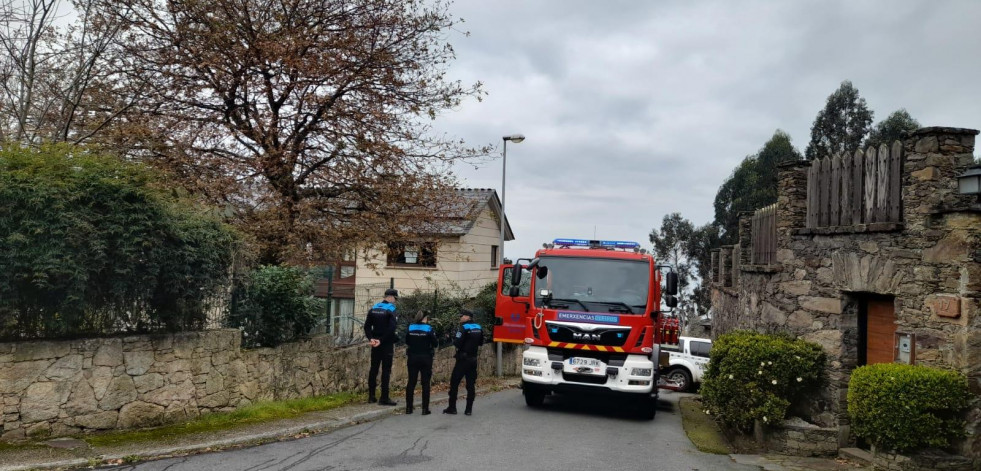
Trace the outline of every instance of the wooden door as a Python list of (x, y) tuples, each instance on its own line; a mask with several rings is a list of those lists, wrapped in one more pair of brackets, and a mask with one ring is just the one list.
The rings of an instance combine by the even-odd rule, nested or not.
[(894, 299), (869, 299), (867, 306), (867, 330), (866, 353), (866, 364), (885, 363), (893, 363), (895, 356), (895, 334), (896, 330), (894, 304)]

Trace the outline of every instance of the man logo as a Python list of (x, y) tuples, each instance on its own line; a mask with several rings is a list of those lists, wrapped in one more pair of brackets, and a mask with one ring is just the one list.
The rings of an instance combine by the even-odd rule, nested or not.
[(587, 333), (573, 332), (572, 335), (574, 340), (581, 341), (600, 341), (602, 335), (598, 333)]

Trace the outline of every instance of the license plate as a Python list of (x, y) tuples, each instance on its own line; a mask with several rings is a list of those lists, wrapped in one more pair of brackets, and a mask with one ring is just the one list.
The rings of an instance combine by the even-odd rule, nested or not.
[(568, 359), (570, 366), (582, 366), (599, 367), (603, 365), (603, 364), (600, 360), (591, 358), (573, 357)]
[(564, 369), (567, 372), (579, 374), (605, 375), (605, 367), (604, 363), (597, 359), (589, 358), (574, 357), (568, 359)]

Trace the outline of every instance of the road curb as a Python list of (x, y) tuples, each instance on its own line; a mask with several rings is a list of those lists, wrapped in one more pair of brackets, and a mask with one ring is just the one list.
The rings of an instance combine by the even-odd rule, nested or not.
[[(359, 413), (354, 415), (293, 426), (281, 429), (238, 437), (215, 440), (189, 445), (164, 447), (123, 455), (99, 455), (91, 459), (81, 458), (26, 465), (0, 466), (0, 471), (20, 471), (74, 468), (88, 466), (95, 460), (102, 464), (108, 461), (127, 460), (141, 462), (167, 458), (176, 455), (186, 455), (209, 451), (218, 451), (225, 448), (254, 446), (267, 442), (296, 440), (295, 436), (302, 433), (313, 435), (328, 433), (348, 427), (398, 414), (404, 408), (397, 406), (390, 406), (383, 409)], [(430, 401), (430, 405), (448, 403), (449, 397), (433, 397)], [(493, 388), (485, 388), (477, 390), (478, 395), (498, 391)], [(421, 399), (414, 402), (414, 406), (421, 407)]]

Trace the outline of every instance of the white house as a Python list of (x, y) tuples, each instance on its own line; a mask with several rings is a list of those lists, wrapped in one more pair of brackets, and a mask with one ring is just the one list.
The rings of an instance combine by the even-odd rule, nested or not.
[(497, 280), (499, 257), (500, 224), (503, 218), (506, 241), (515, 240), (506, 216), (502, 216), (500, 199), (494, 189), (458, 189), (458, 193), (462, 200), (460, 210), (440, 221), (434, 233), (389, 242), (386, 247), (375, 247), (359, 250), (356, 262), (355, 313), (360, 315), (381, 298), (385, 289), (392, 284), (403, 296), (418, 291), (430, 292), (437, 289), (441, 292), (472, 295), (488, 284)]

